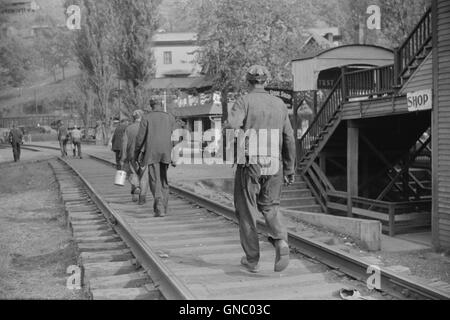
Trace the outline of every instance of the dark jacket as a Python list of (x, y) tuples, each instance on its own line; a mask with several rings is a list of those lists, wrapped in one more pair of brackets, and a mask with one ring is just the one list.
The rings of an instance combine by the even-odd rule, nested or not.
[(136, 139), (138, 132), (139, 132), (140, 122), (135, 122), (127, 127), (124, 133), (122, 141), (122, 150), (121, 161), (125, 163), (134, 160), (135, 153)]
[(60, 141), (67, 140), (69, 139), (69, 135), (67, 127), (63, 126), (59, 127), (58, 132), (58, 140)]
[(112, 151), (121, 151), (122, 149), (122, 142), (123, 136), (127, 127), (128, 126), (124, 124), (120, 124), (116, 129), (113, 135), (112, 140)]
[(10, 131), (9, 136), (9, 141), (12, 145), (13, 144), (21, 143), (23, 138), (23, 134), (21, 130), (16, 128), (14, 128)]
[(146, 151), (145, 150), (144, 164), (145, 166), (157, 163), (161, 163), (170, 164), (171, 162), (172, 143), (171, 139), (172, 133), (175, 128), (176, 124), (175, 118), (170, 114), (163, 111), (153, 111), (142, 119), (136, 140), (135, 159), (138, 159), (138, 155), (144, 147)]
[(242, 97), (237, 100), (229, 114), (227, 124), (224, 128), (241, 129), (245, 131), (252, 129), (258, 130), (263, 129), (270, 130), (275, 129), (279, 129), (280, 160), (283, 160), (283, 167), (284, 175), (290, 175), (295, 173), (295, 167), (296, 151), (294, 133), (289, 118), (287, 109), (282, 100), (269, 94), (263, 89), (254, 89), (251, 93)]

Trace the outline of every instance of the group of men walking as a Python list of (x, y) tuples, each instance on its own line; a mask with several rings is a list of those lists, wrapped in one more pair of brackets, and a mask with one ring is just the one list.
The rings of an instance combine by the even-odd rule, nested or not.
[(117, 169), (127, 172), (128, 180), (131, 185), (132, 200), (139, 203), (137, 205), (144, 205), (147, 200), (147, 194), (149, 186), (153, 196), (153, 209), (155, 217), (165, 217), (168, 213), (169, 187), (167, 175), (169, 167), (171, 163), (172, 145), (171, 137), (176, 124), (175, 119), (172, 115), (163, 110), (161, 101), (151, 100), (150, 105), (152, 111), (148, 114), (144, 116), (143, 111), (138, 110), (133, 113), (133, 124), (128, 125), (126, 120), (122, 120), (120, 125), (116, 129), (112, 139), (112, 149), (116, 155), (116, 163)]
[[(269, 94), (263, 88), (270, 75), (268, 70), (261, 66), (252, 66), (247, 73), (247, 79), (251, 92), (237, 100), (233, 106), (223, 129), (241, 129), (245, 132), (249, 130), (276, 130), (279, 138), (279, 151), (275, 160), (281, 163), (276, 172), (267, 173), (260, 162), (252, 162), (247, 154), (245, 163), (238, 163), (235, 176), (234, 199), (236, 214), (239, 221), (241, 244), (245, 254), (240, 263), (251, 272), (259, 272), (260, 247), (256, 221), (259, 214), (264, 216), (269, 232), (269, 240), (274, 246), (276, 253), (274, 272), (281, 272), (289, 266), (289, 251), (287, 231), (280, 218), (279, 208), (283, 183), (289, 185), (295, 182), (295, 146), (294, 133), (289, 118), (287, 109), (282, 100)], [(151, 101), (152, 111), (144, 117), (142, 111), (137, 111), (133, 114), (134, 122), (130, 127), (124, 120), (116, 130), (112, 143), (112, 149), (116, 154), (117, 170), (125, 170), (128, 174), (133, 200), (142, 205), (146, 203), (146, 195), (149, 183), (154, 199), (153, 208), (156, 217), (168, 215), (168, 205), (169, 187), (167, 174), (171, 159), (172, 146), (171, 136), (175, 126), (175, 119), (169, 114), (163, 111), (159, 102)]]
[(81, 147), (82, 133), (79, 127), (75, 126), (71, 131), (62, 123), (60, 123), (58, 129), (58, 139), (62, 156), (63, 158), (68, 156), (67, 149), (67, 144), (71, 141), (73, 152), (73, 158), (77, 157), (77, 153), (80, 159), (82, 159)]
[[(247, 131), (274, 130), (278, 133), (279, 150), (276, 160), (281, 164), (275, 172), (269, 172), (265, 169), (262, 159), (266, 154), (256, 156), (257, 162), (252, 161), (247, 153), (244, 163), (238, 163), (235, 175), (234, 196), (235, 209), (239, 224), (241, 244), (245, 254), (240, 263), (251, 272), (259, 272), (260, 248), (256, 221), (259, 214), (264, 216), (269, 232), (269, 240), (274, 246), (276, 253), (274, 272), (280, 272), (286, 269), (289, 263), (289, 251), (287, 231), (280, 218), (279, 209), (283, 183), (289, 185), (295, 182), (295, 146), (294, 133), (289, 118), (287, 109), (282, 100), (267, 93), (264, 89), (265, 84), (270, 76), (269, 71), (263, 66), (252, 66), (247, 73), (247, 81), (250, 88), (250, 93), (238, 99), (230, 111), (224, 129), (230, 129)], [(171, 137), (176, 124), (174, 117), (162, 109), (162, 102), (152, 100), (150, 104), (152, 111), (144, 116), (144, 111), (138, 110), (133, 113), (133, 122), (130, 126), (124, 119), (116, 129), (112, 139), (112, 149), (115, 153), (117, 169), (126, 171), (131, 187), (132, 200), (144, 206), (149, 186), (153, 196), (153, 209), (155, 217), (165, 217), (169, 212), (169, 188), (167, 172), (172, 161), (172, 142)], [(65, 126), (60, 126), (58, 133), (62, 155), (67, 156), (66, 145), (70, 139), (78, 150), (78, 154), (81, 159), (81, 132), (76, 128), (69, 133)], [(16, 130), (12, 130), (10, 135), (13, 146), (15, 160), (20, 157), (20, 148), (21, 134)]]

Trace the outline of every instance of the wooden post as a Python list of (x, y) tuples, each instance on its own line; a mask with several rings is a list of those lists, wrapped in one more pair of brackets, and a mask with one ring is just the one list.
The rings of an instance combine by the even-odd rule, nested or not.
[(318, 109), (318, 99), (317, 94), (318, 96), (318, 90), (314, 90), (313, 93), (313, 109), (314, 117), (316, 117), (319, 110)]
[(391, 203), (389, 206), (389, 236), (394, 237), (395, 235), (395, 210), (393, 205)]
[(320, 168), (325, 175), (326, 173), (326, 155), (322, 154), (320, 155), (319, 156), (319, 164)]
[(400, 65), (401, 61), (398, 47), (394, 48), (394, 79), (393, 83), (394, 87), (397, 87), (400, 83), (399, 79), (400, 75)]
[(347, 134), (347, 196), (348, 216), (351, 217), (353, 216), (352, 208), (353, 206), (352, 202), (352, 198), (358, 196), (358, 174), (359, 152), (359, 129), (354, 121), (348, 121)]
[[(369, 180), (370, 178), (370, 174), (369, 169), (370, 171), (369, 160), (370, 162), (369, 155), (366, 153), (365, 152), (362, 161), (362, 183), (366, 184)], [(369, 185), (366, 189), (365, 187), (363, 191), (363, 195), (365, 198), (369, 198), (370, 192), (370, 188)]]
[(342, 97), (343, 101), (346, 102), (347, 100), (348, 94), (346, 78), (345, 73), (346, 75), (346, 67), (341, 67), (341, 79)]

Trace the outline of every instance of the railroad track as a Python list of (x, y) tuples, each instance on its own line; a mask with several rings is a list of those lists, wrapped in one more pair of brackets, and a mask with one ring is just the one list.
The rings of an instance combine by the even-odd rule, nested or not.
[[(25, 146), (21, 146), (21, 149), (24, 150), (35, 152), (40, 152), (40, 150), (36, 148)], [(11, 145), (5, 144), (0, 144), (0, 149), (11, 149)]]
[[(170, 299), (335, 299), (340, 288), (363, 287), (368, 276), (367, 271), (368, 265), (362, 261), (317, 242), (289, 233), (293, 253), (300, 251), (301, 255), (293, 255), (291, 266), (282, 274), (272, 273), (274, 256), (273, 249), (266, 241), (262, 241), (262, 273), (255, 275), (247, 273), (238, 263), (243, 252), (239, 244), (237, 227), (234, 221), (234, 214), (232, 209), (182, 189), (171, 187), (171, 214), (165, 218), (153, 218), (151, 214), (151, 200), (147, 206), (139, 207), (132, 202), (127, 188), (119, 188), (112, 185), (114, 173), (112, 162), (99, 158), (91, 157), (84, 160), (65, 160), (65, 170), (72, 170), (89, 190), (88, 194), (113, 230), (118, 234), (132, 254), (131, 263), (149, 276), (150, 292), (154, 295), (153, 289), (159, 290), (161, 297)], [(448, 299), (448, 295), (439, 290), (410, 280), (381, 269), (381, 287), (387, 298)], [(375, 291), (371, 296), (375, 299), (382, 299), (386, 297)], [(264, 225), (262, 220), (258, 222), (264, 233)], [(116, 288), (120, 291), (127, 288)]]

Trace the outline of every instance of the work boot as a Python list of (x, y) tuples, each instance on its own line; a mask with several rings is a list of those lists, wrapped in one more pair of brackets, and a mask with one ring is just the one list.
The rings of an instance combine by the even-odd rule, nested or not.
[(274, 270), (276, 272), (281, 272), (285, 270), (288, 267), (289, 263), (289, 257), (290, 251), (289, 246), (286, 241), (282, 240), (276, 240), (275, 243), (276, 257), (275, 261)]
[(260, 271), (260, 269), (258, 263), (249, 263), (246, 256), (243, 256), (241, 260), (241, 265), (247, 268), (248, 271), (252, 273), (259, 273)]
[(136, 188), (132, 191), (131, 195), (132, 193), (132, 201), (134, 202), (138, 202), (139, 200), (139, 196), (141, 191), (140, 188)]
[(165, 217), (165, 213), (159, 212), (160, 211), (155, 211), (154, 217)]
[(146, 197), (144, 196), (139, 196), (139, 200), (138, 205), (142, 205), (146, 204)]

